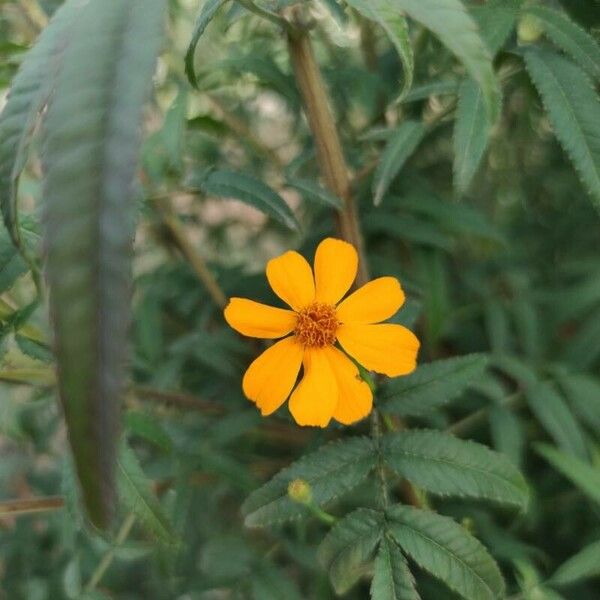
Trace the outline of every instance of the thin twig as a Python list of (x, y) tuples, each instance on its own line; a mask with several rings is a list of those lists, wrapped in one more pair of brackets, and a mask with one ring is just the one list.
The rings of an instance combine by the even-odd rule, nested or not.
[(65, 505), (64, 497), (56, 496), (50, 496), (48, 497), (8, 500), (0, 503), (0, 517), (15, 516), (26, 514), (50, 511), (62, 509)]

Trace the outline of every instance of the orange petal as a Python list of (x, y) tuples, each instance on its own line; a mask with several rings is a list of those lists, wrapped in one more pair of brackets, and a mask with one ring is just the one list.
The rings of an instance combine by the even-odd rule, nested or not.
[(245, 373), (243, 380), (243, 390), (246, 396), (257, 404), (263, 416), (269, 415), (279, 408), (289, 395), (296, 381), (302, 361), (303, 349), (301, 345), (297, 343), (293, 335), (276, 343), (265, 351), (256, 359), (252, 363)]
[(304, 376), (290, 398), (289, 409), (297, 424), (301, 425), (326, 427), (331, 419), (338, 401), (338, 390), (333, 370), (327, 358), (326, 351), (321, 348), (306, 348), (304, 356)]
[(342, 352), (334, 347), (326, 348), (327, 357), (335, 375), (339, 391), (338, 402), (333, 415), (334, 419), (346, 426), (362, 419), (371, 412), (373, 401), (372, 393), (368, 384), (360, 378), (358, 367)]
[(337, 316), (342, 323), (359, 323), (368, 324), (381, 322), (394, 315), (403, 304), (405, 297), (398, 280), (392, 277), (381, 277), (366, 284), (354, 292), (337, 306)]
[(354, 246), (344, 241), (332, 238), (327, 238), (320, 243), (316, 251), (314, 264), (316, 288), (316, 300), (323, 303), (336, 304), (350, 288), (356, 276), (358, 264), (358, 256)]
[(287, 304), (297, 311), (313, 302), (315, 295), (315, 286), (311, 267), (305, 259), (298, 253), (294, 251), (289, 251), (269, 261), (266, 268), (267, 278), (274, 292)]
[(225, 319), (232, 328), (246, 336), (271, 339), (285, 336), (294, 329), (296, 322), (296, 315), (293, 311), (268, 306), (245, 298), (231, 298), (224, 312)]
[(416, 358), (420, 343), (414, 334), (403, 326), (394, 324), (345, 324), (340, 326), (337, 332), (337, 337), (344, 350), (366, 368), (393, 377), (410, 373), (416, 368)]

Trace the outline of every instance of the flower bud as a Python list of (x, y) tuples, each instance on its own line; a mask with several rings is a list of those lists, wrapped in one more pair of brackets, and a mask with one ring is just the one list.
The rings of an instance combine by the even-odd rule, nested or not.
[(519, 21), (517, 29), (518, 41), (523, 44), (527, 44), (535, 42), (540, 38), (543, 33), (543, 29), (540, 24), (537, 18), (532, 15), (524, 15)]
[(288, 496), (294, 501), (301, 504), (309, 504), (312, 500), (312, 491), (310, 486), (305, 480), (299, 479), (295, 479), (289, 483), (287, 491), (288, 491)]

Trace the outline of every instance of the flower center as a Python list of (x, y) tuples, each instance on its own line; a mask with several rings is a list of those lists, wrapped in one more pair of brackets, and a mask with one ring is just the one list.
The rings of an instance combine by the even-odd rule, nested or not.
[(308, 347), (322, 347), (334, 344), (336, 337), (336, 332), (340, 323), (337, 318), (335, 306), (328, 304), (318, 302), (314, 302), (297, 313), (297, 320), (295, 330), (295, 334), (301, 344)]

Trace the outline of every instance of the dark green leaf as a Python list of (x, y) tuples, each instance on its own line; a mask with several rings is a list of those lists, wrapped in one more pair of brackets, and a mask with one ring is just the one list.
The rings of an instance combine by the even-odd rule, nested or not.
[(420, 597), (415, 587), (415, 581), (404, 556), (396, 544), (386, 536), (383, 536), (374, 565), (374, 574), (370, 590), (371, 600), (419, 600)]
[(314, 202), (319, 205), (334, 208), (340, 210), (343, 208), (343, 203), (339, 198), (318, 184), (318, 183), (308, 179), (288, 178), (287, 183), (288, 185), (298, 190), (306, 200)]
[(368, 509), (358, 509), (345, 517), (334, 526), (320, 545), (318, 553), (320, 563), (328, 570), (333, 587), (338, 594), (342, 594), (349, 590), (365, 573), (368, 564), (382, 535), (383, 513)]
[(124, 382), (128, 327), (130, 319), (131, 262), (133, 239), (133, 186), (144, 102), (148, 94), (164, 25), (165, 5), (164, 0), (90, 0), (81, 11), (63, 56), (63, 63), (45, 121), (45, 240), (51, 312), (59, 374), (59, 389), (85, 503), (92, 519), (98, 526), (107, 524), (113, 504), (113, 476), (117, 438), (119, 407)]
[(483, 374), (488, 364), (488, 357), (483, 354), (473, 354), (454, 358), (441, 360), (419, 366), (415, 372), (408, 376), (396, 379), (387, 383), (382, 392), (381, 398), (385, 401), (384, 411), (409, 416), (417, 416), (425, 414), (449, 402), (463, 392), (469, 385)]
[(383, 453), (387, 464), (402, 477), (404, 477), (418, 486), (436, 494), (462, 496), (488, 499), (522, 508), (526, 506), (528, 499), (528, 492), (524, 478), (512, 463), (502, 455), (474, 442), (460, 440), (442, 432), (413, 430), (388, 435), (384, 438)]
[(442, 581), (450, 588), (467, 600), (496, 600), (504, 597), (504, 583), (498, 567), (483, 545), (450, 518), (428, 511), (420, 510), (412, 507), (398, 505), (388, 510), (387, 515), (389, 532), (405, 553), (409, 555), (418, 565)]
[(494, 57), (504, 44), (513, 29), (518, 13), (519, 7), (521, 0), (489, 0), (483, 5), (474, 6), (469, 10), (472, 16), (479, 27), (482, 39), (483, 39)]
[(345, 493), (363, 481), (375, 466), (377, 456), (373, 442), (367, 438), (360, 437), (329, 444), (312, 453), (305, 456), (278, 474), (271, 480), (249, 496), (242, 508), (248, 526), (263, 526), (283, 522), (302, 515), (305, 511), (304, 507), (292, 501), (287, 495), (288, 484), (295, 479), (302, 479), (310, 485), (313, 499), (316, 504), (323, 504)]

